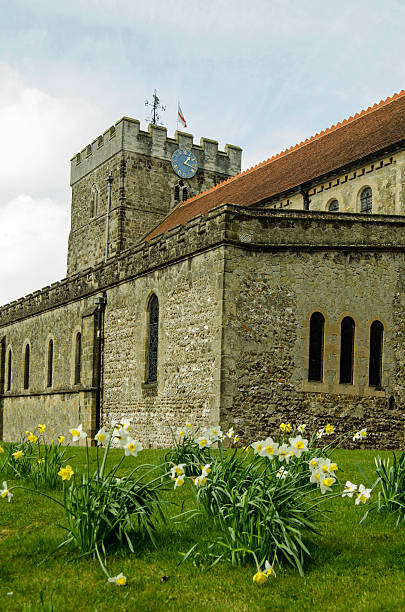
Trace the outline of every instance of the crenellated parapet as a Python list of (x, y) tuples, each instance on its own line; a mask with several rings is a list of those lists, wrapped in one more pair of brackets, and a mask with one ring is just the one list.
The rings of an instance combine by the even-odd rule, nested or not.
[(186, 148), (191, 150), (197, 158), (199, 168), (231, 176), (240, 172), (242, 149), (236, 146), (227, 144), (224, 151), (219, 150), (217, 141), (201, 137), (200, 144), (193, 143), (193, 135), (180, 131), (176, 131), (173, 138), (167, 137), (167, 128), (162, 126), (150, 124), (147, 131), (140, 130), (140, 120), (124, 117), (105, 131), (71, 158), (71, 177), (70, 184), (73, 185), (82, 178), (110, 159), (116, 154), (123, 151), (160, 159), (170, 161), (175, 150), (179, 148)]
[(153, 270), (164, 267), (215, 246), (231, 244), (247, 249), (260, 250), (266, 249), (299, 251), (303, 250), (380, 251), (405, 252), (405, 218), (401, 216), (376, 215), (367, 217), (357, 214), (338, 213), (334, 214), (305, 211), (265, 209), (250, 209), (230, 204), (225, 204), (193, 219), (184, 226), (180, 225), (167, 232), (123, 252), (117, 257), (89, 268), (6, 305), (0, 308), (0, 328), (14, 322), (94, 294)]

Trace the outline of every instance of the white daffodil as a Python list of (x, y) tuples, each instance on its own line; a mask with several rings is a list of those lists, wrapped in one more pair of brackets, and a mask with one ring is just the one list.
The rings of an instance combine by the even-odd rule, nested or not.
[(177, 435), (180, 439), (184, 439), (186, 437), (187, 433), (187, 429), (184, 427), (180, 427), (177, 431)]
[(211, 467), (210, 469), (211, 464), (207, 464), (203, 467), (202, 468), (202, 475), (203, 477), (207, 477), (211, 471)]
[(251, 446), (254, 450), (255, 454), (261, 454), (262, 450), (263, 452), (264, 444), (264, 440), (260, 440), (251, 444)]
[(332, 489), (331, 488), (336, 479), (331, 476), (326, 476), (328, 477), (321, 477), (319, 484), (320, 484), (321, 493), (323, 494), (327, 491)]
[(210, 438), (213, 442), (223, 439), (223, 433), (220, 426), (212, 426), (206, 430), (206, 433)]
[(366, 489), (364, 485), (360, 484), (357, 493), (357, 498), (355, 502), (356, 505), (360, 504), (360, 502), (365, 503), (370, 498), (372, 489)]
[(197, 442), (200, 448), (205, 448), (210, 447), (212, 442), (208, 436), (202, 436), (197, 439)]
[(234, 427), (230, 427), (227, 433), (226, 434), (227, 437), (229, 438), (233, 438), (235, 436), (235, 432)]
[(173, 480), (175, 480), (174, 489), (183, 485), (184, 484), (184, 480), (185, 476), (183, 473), (182, 475), (180, 475)]
[(310, 477), (310, 482), (319, 485), (321, 481), (324, 476), (319, 468), (316, 470), (312, 471)]
[(0, 490), (0, 498), (5, 498), (7, 495), (8, 501), (9, 502), (10, 502), (13, 495), (10, 491), (7, 486), (7, 482), (5, 481), (3, 481), (3, 489)]
[(286, 444), (283, 444), (279, 446), (278, 451), (278, 457), (280, 461), (285, 461), (287, 465), (293, 456), (291, 452), (291, 447)]
[(137, 456), (138, 452), (142, 451), (143, 449), (142, 445), (136, 440), (132, 439), (133, 438), (128, 438), (124, 446), (122, 447), (125, 453), (125, 456)]
[(319, 458), (312, 458), (308, 463), (311, 471), (314, 471), (319, 469)]
[(87, 437), (87, 433), (82, 430), (82, 424), (81, 424), (76, 428), (71, 428), (70, 432), (72, 436), (72, 441), (75, 442), (81, 440), (79, 439), (84, 439)]
[(300, 424), (297, 428), (298, 432), (301, 434), (303, 434), (305, 432), (307, 425), (305, 424)]
[(127, 578), (122, 574), (124, 573), (121, 573), (117, 575), (118, 576), (108, 578), (108, 582), (111, 583), (115, 584), (118, 586), (125, 586), (127, 582)]
[(268, 576), (276, 577), (276, 575), (272, 565), (266, 560), (265, 563), (264, 573)]
[(125, 448), (129, 441), (132, 440), (130, 433), (128, 430), (121, 428), (117, 430), (114, 430), (113, 438), (120, 448)]
[(272, 459), (279, 454), (278, 453), (279, 444), (274, 442), (270, 436), (263, 441), (263, 448), (261, 452), (259, 453), (261, 457), (266, 457), (270, 459)]
[(357, 491), (357, 485), (348, 481), (346, 481), (345, 489), (344, 490), (342, 494), (342, 497), (348, 496), (348, 497), (352, 498), (354, 493)]
[(288, 472), (284, 466), (281, 466), (277, 473), (276, 474), (276, 478), (284, 480), (287, 476), (289, 472)]
[(179, 477), (185, 474), (184, 469), (184, 468), (186, 464), (178, 464), (180, 465), (176, 465), (171, 468), (171, 478), (174, 480)]
[(308, 439), (303, 439), (300, 435), (294, 438), (289, 438), (289, 441), (293, 452), (295, 457), (300, 458), (300, 457), (304, 451), (305, 453), (308, 449), (307, 445), (308, 443)]
[(367, 429), (365, 428), (355, 433), (353, 437), (353, 441), (360, 440), (366, 437), (367, 435)]
[(199, 487), (205, 485), (207, 481), (206, 477), (203, 475), (201, 475), (195, 478), (194, 477), (194, 482), (195, 486)]
[(95, 440), (97, 441), (98, 445), (101, 445), (107, 438), (107, 432), (106, 432), (104, 427), (102, 428), (101, 428), (95, 436)]
[(120, 421), (120, 425), (122, 429), (129, 432), (131, 427), (131, 419), (130, 419), (123, 417), (122, 417)]
[(323, 429), (319, 429), (316, 435), (317, 439), (321, 439), (325, 434), (325, 430), (322, 428)]

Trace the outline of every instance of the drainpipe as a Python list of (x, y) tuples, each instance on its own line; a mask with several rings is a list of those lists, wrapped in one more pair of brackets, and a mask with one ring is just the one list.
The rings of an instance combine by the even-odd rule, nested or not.
[(304, 210), (309, 210), (309, 200), (308, 191), (305, 190), (303, 185), (301, 185), (300, 190), (301, 193), (303, 197), (303, 204)]
[(106, 221), (106, 225), (105, 248), (105, 254), (104, 261), (106, 262), (108, 257), (109, 243), (109, 231), (110, 221), (111, 199), (111, 191), (113, 180), (113, 176), (111, 172), (110, 172), (107, 178), (108, 188), (107, 214)]
[(101, 422), (101, 395), (102, 373), (102, 359), (103, 337), (102, 333), (103, 327), (103, 314), (107, 301), (107, 297), (104, 291), (103, 294), (96, 297), (94, 302), (97, 307), (96, 328), (96, 406), (95, 423), (96, 433), (99, 431)]

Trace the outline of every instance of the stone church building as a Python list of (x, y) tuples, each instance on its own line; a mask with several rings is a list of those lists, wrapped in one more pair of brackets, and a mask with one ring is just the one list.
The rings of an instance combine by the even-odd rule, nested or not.
[(233, 425), (245, 442), (275, 432), (281, 420), (316, 427), (332, 422), (340, 432), (367, 427), (369, 446), (404, 449), (405, 382), (405, 90), (241, 173), (241, 149), (228, 145), (221, 152), (216, 141), (204, 139), (197, 145), (190, 134), (178, 132), (171, 139), (163, 127), (150, 124), (148, 132), (140, 130), (139, 121), (124, 117), (71, 159), (72, 206), (66, 278), (0, 308), (0, 439), (11, 440), (45, 422), (50, 437), (65, 433), (80, 422), (92, 436), (100, 426), (124, 415), (132, 419), (134, 434), (144, 445), (163, 446), (170, 442), (170, 427), (176, 428), (190, 418), (201, 426), (219, 422), (224, 428)]

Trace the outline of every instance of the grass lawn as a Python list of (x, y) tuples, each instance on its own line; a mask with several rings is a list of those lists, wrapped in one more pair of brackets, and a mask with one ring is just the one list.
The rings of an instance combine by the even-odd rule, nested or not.
[[(62, 508), (38, 494), (16, 489), (10, 504), (4, 499), (0, 500), (0, 610), (36, 611), (45, 610), (65, 611), (175, 610), (246, 611), (281, 610), (299, 612), (308, 610), (325, 611), (405, 611), (405, 525), (396, 528), (394, 517), (372, 513), (361, 526), (359, 522), (367, 506), (354, 506), (354, 499), (335, 498), (328, 502), (329, 518), (321, 527), (323, 537), (313, 537), (309, 542), (312, 557), (307, 560), (305, 577), (300, 577), (297, 571), (287, 568), (277, 571), (277, 578), (260, 587), (252, 583), (255, 567), (235, 568), (223, 561), (207, 572), (195, 568), (189, 560), (177, 568), (182, 554), (211, 529), (208, 521), (201, 518), (188, 523), (161, 525), (157, 538), (157, 550), (150, 545), (135, 554), (125, 551), (118, 551), (108, 557), (108, 566), (111, 576), (123, 572), (128, 579), (126, 588), (109, 584), (98, 563), (91, 558), (79, 558), (73, 546), (62, 548), (40, 566), (41, 561), (64, 539), (65, 532), (59, 525), (66, 524)], [(335, 452), (334, 459), (339, 465), (341, 482), (348, 480), (370, 486), (375, 479), (374, 464), (375, 451), (340, 451)], [(174, 516), (194, 503), (193, 484), (189, 482), (180, 489), (166, 493), (168, 515)], [(159, 464), (163, 459), (164, 450), (144, 450), (135, 458), (127, 457), (122, 467), (127, 469), (141, 463)], [(84, 448), (71, 448), (71, 465), (77, 473), (83, 468), (85, 457)], [(112, 462), (121, 457), (123, 451), (111, 450), (110, 457)], [(370, 479), (370, 485), (359, 472), (356, 462)], [(95, 468), (95, 449), (90, 449), (92, 465)], [(17, 483), (7, 478), (9, 487)], [(0, 472), (0, 484), (5, 478)], [(390, 454), (382, 451), (384, 457)]]

